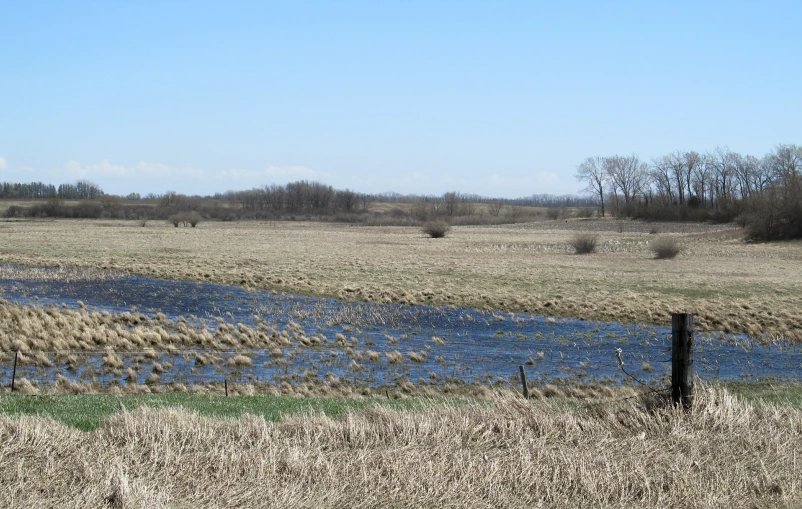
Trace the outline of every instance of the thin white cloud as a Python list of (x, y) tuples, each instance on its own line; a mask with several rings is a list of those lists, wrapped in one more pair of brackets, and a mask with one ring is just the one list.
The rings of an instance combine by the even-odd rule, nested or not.
[(265, 169), (258, 170), (244, 169), (231, 169), (216, 171), (210, 171), (189, 167), (177, 168), (164, 164), (141, 161), (133, 166), (129, 167), (110, 163), (107, 159), (95, 164), (85, 165), (71, 159), (64, 166), (64, 172), (68, 177), (76, 179), (87, 179), (107, 177), (138, 178), (152, 178), (156, 177), (164, 179), (179, 178), (193, 178), (208, 181), (243, 181), (261, 179), (269, 179), (279, 177), (302, 178), (324, 178), (329, 175), (303, 166), (270, 166)]
[(490, 184), (494, 186), (521, 186), (530, 185), (534, 182), (532, 178), (527, 176), (523, 177), (513, 177), (501, 176), (497, 173), (495, 173), (490, 176)]
[(302, 178), (308, 178), (317, 179), (329, 177), (328, 173), (321, 172), (302, 166), (271, 166), (262, 170), (236, 169), (231, 169), (225, 170), (219, 175), (228, 179), (242, 180), (274, 178), (279, 177)]
[(120, 177), (129, 175), (132, 172), (128, 169), (123, 166), (111, 164), (108, 160), (103, 160), (99, 163), (85, 166), (74, 160), (70, 160), (64, 166), (64, 170), (69, 177), (77, 179), (90, 179), (94, 177), (115, 176)]
[(7, 168), (7, 164), (6, 160), (2, 157), (0, 155), (0, 170), (4, 170)]
[(131, 168), (131, 174), (144, 177), (179, 178), (191, 177), (196, 178), (203, 178), (208, 174), (203, 170), (197, 169), (190, 167), (178, 168), (174, 168), (168, 165), (160, 163), (152, 163), (140, 161), (135, 167)]
[(71, 159), (58, 170), (49, 172), (52, 179), (64, 180), (88, 180), (98, 185), (107, 192), (124, 194), (133, 191), (142, 193), (153, 192), (163, 192), (169, 189), (188, 194), (206, 194), (252, 188), (274, 183), (284, 183), (300, 179), (323, 180), (328, 178), (329, 174), (302, 166), (270, 166), (259, 170), (244, 169), (207, 170), (190, 167), (177, 168), (166, 164), (143, 161), (131, 166), (116, 164), (106, 160), (91, 164), (84, 164)]
[(552, 184), (557, 182), (559, 178), (558, 174), (555, 172), (538, 172), (537, 175), (537, 182), (544, 184)]
[(399, 181), (403, 183), (411, 183), (415, 184), (420, 183), (429, 183), (433, 180), (427, 175), (416, 172), (411, 173), (401, 177)]

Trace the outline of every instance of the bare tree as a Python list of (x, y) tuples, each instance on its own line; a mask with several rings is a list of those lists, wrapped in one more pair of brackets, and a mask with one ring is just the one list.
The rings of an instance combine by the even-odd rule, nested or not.
[(687, 199), (690, 199), (693, 195), (693, 189), (692, 182), (694, 174), (699, 166), (703, 164), (703, 159), (701, 155), (694, 151), (684, 153), (683, 182), (685, 186)]
[(460, 194), (456, 192), (448, 192), (443, 195), (443, 201), (445, 208), (446, 215), (450, 216), (454, 216), (457, 212), (457, 208), (460, 202)]
[(586, 184), (586, 190), (594, 194), (598, 195), (601, 203), (601, 216), (605, 217), (605, 206), (604, 195), (609, 176), (608, 172), (606, 171), (603, 158), (598, 157), (589, 157), (577, 167), (576, 179)]
[(499, 216), (503, 206), (503, 202), (500, 200), (491, 200), (488, 205), (488, 211), (490, 215), (495, 217)]
[(358, 194), (348, 189), (344, 190), (335, 192), (335, 205), (336, 209), (346, 212), (350, 212), (354, 210), (358, 203)]
[(736, 172), (735, 154), (727, 148), (717, 147), (715, 151), (706, 157), (706, 162), (711, 170), (713, 198), (713, 205), (718, 209), (725, 208), (731, 203), (734, 198), (734, 184)]
[(710, 180), (711, 168), (708, 162), (708, 156), (700, 156), (700, 159), (693, 169), (692, 178), (693, 194), (698, 198), (700, 206), (704, 206), (707, 204), (708, 200), (712, 202), (712, 194)]
[(629, 156), (613, 156), (604, 159), (604, 166), (608, 173), (610, 181), (613, 186), (615, 192), (619, 191), (623, 194), (625, 207), (625, 214), (630, 215), (632, 208), (632, 204), (636, 196), (642, 192), (647, 182), (648, 174), (648, 165), (640, 160), (637, 155), (633, 154)]
[(669, 205), (675, 203), (675, 198), (672, 186), (674, 171), (674, 160), (673, 155), (663, 156), (654, 160), (650, 170), (649, 175), (657, 189), (658, 195), (662, 197), (663, 205)]

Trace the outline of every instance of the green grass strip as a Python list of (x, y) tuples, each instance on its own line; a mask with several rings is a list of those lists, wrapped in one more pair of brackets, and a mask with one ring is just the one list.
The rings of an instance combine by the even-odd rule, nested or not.
[(440, 405), (455, 405), (461, 402), (446, 399), (438, 400), (423, 398), (391, 399), (302, 398), (283, 396), (241, 396), (231, 397), (185, 393), (167, 393), (155, 395), (112, 396), (108, 395), (52, 395), (48, 396), (0, 395), (0, 414), (12, 416), (29, 415), (48, 417), (67, 425), (85, 431), (95, 430), (103, 421), (124, 408), (129, 411), (143, 405), (153, 408), (178, 407), (210, 417), (235, 419), (246, 413), (263, 417), (267, 420), (278, 421), (283, 417), (302, 414), (324, 414), (331, 417), (337, 417), (347, 412), (358, 412), (379, 405), (398, 410), (414, 410)]

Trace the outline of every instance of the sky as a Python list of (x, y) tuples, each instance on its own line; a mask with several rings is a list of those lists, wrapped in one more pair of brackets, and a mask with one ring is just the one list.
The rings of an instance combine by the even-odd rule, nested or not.
[(577, 165), (587, 157), (637, 153), (645, 161), (678, 150), (713, 151), (717, 146), (762, 157), (780, 143), (802, 144), (802, 2), (564, 1), (451, 0), (291, 1), (28, 1), (0, 0), (0, 181), (61, 183), (87, 179), (111, 194), (179, 192), (204, 195), (308, 179), (365, 193), (440, 194), (450, 191), (511, 198), (542, 194), (575, 194), (584, 188), (574, 177)]

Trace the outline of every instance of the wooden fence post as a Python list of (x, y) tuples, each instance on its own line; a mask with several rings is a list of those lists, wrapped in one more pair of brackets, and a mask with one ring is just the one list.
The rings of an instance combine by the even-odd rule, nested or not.
[(225, 395), (227, 398), (229, 395), (227, 380), (228, 379), (224, 379), (224, 383)]
[(15, 380), (17, 363), (17, 359), (18, 351), (15, 351), (14, 356), (11, 385), (11, 391), (12, 393), (15, 389)]
[(681, 403), (686, 410), (692, 406), (694, 396), (693, 391), (693, 315), (686, 313), (674, 313), (672, 319), (672, 400), (675, 405)]
[(529, 397), (529, 393), (527, 380), (525, 370), (523, 365), (519, 365), (520, 371), (520, 375), (521, 381), (523, 388), (523, 394), (524, 398), (528, 399)]

